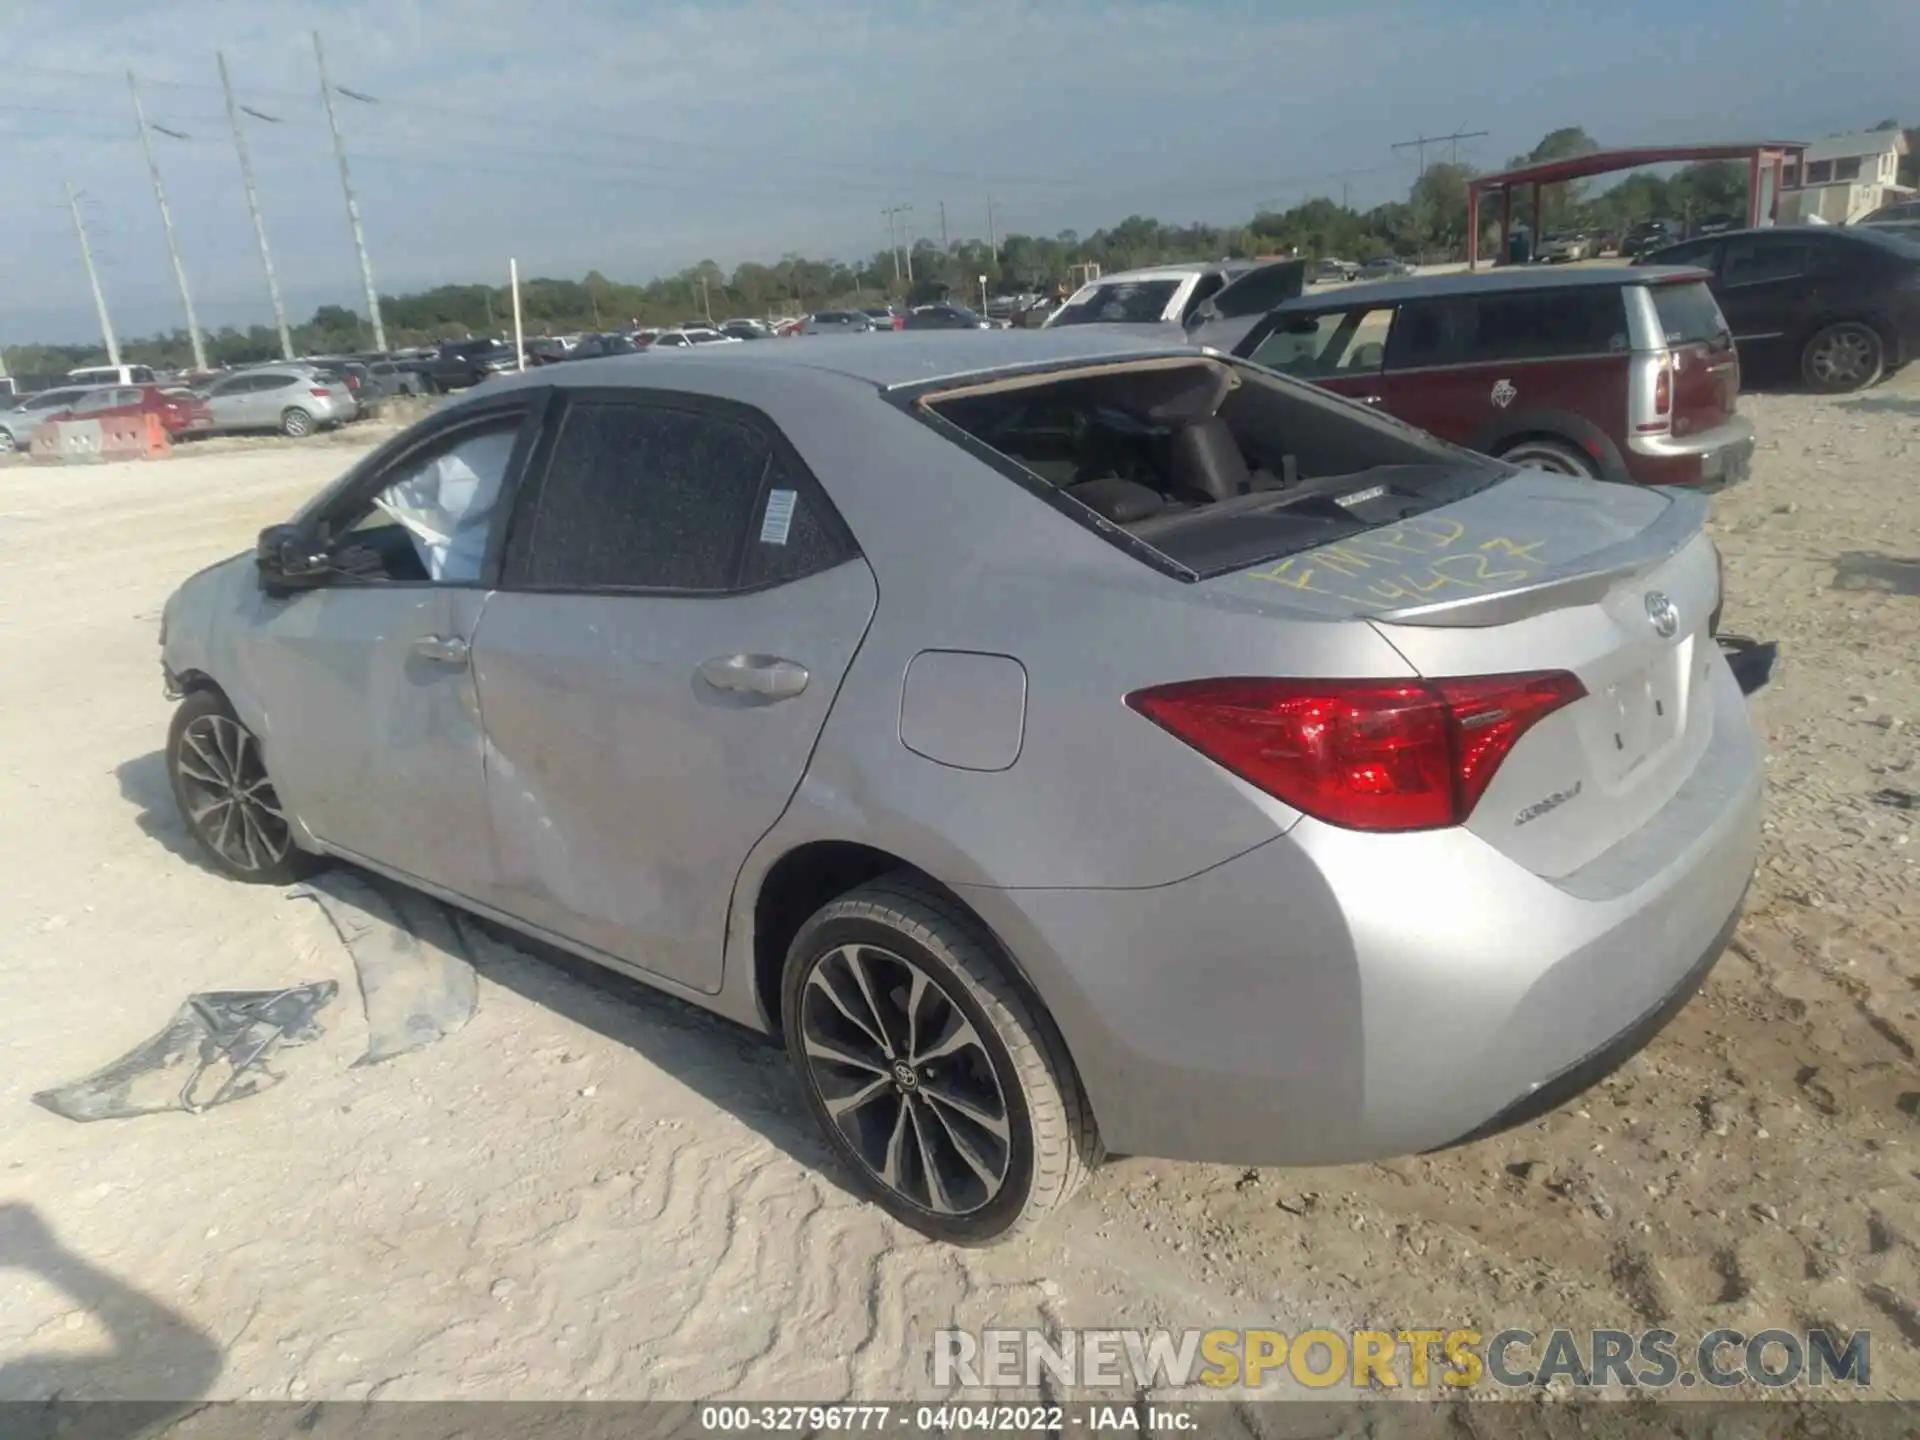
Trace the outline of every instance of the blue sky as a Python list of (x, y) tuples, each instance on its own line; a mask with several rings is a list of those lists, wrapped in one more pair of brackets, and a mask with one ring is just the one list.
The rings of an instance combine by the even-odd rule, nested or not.
[(850, 257), (885, 245), (884, 205), (911, 204), (918, 232), (938, 236), (942, 200), (952, 234), (984, 234), (990, 193), (999, 232), (1089, 231), (1137, 212), (1174, 220), (1232, 221), (1321, 192), (1368, 204), (1405, 193), (1416, 164), (1394, 141), (1461, 128), (1491, 133), (1462, 147), (1462, 158), (1493, 167), (1561, 124), (1582, 124), (1604, 144), (1816, 136), (1894, 117), (1920, 122), (1920, 7), (1911, 0), (1515, 3), (1511, 0), (1345, 0), (1337, 4), (1247, 0), (976, 0), (968, 5), (801, 0), (176, 0), (136, 7), (55, 0), (0, 0), (0, 126), (8, 200), (0, 215), (0, 340), (85, 339), (97, 333), (61, 186), (81, 186), (117, 329), (139, 335), (182, 322), (123, 74), (139, 74), (149, 118), (190, 138), (155, 140), (202, 324), (265, 323), (269, 314), (212, 53), (224, 49), (242, 102), (281, 121), (245, 120), (276, 260), (296, 319), (331, 300), (360, 306), (357, 270), (319, 97), (309, 31), (322, 30), (333, 80), (380, 102), (338, 100), (377, 279), (386, 293), (448, 281), (504, 280), (510, 253), (526, 275), (604, 273), (635, 281), (712, 257), (725, 266), (786, 251)]

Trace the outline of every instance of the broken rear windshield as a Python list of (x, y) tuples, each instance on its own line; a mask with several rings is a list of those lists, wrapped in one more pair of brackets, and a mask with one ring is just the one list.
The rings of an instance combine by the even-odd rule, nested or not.
[(1511, 469), (1310, 389), (1225, 361), (1160, 359), (1010, 378), (924, 396), (919, 406), (985, 446), (1057, 505), (1112, 535), (1117, 531), (1157, 553), (1169, 569), (1204, 578), (1325, 545), (1455, 502), (1511, 475)]
[(1176, 279), (1104, 283), (1098, 286), (1086, 298), (1070, 301), (1049, 323), (1053, 326), (1090, 323), (1158, 323), (1182, 282)]

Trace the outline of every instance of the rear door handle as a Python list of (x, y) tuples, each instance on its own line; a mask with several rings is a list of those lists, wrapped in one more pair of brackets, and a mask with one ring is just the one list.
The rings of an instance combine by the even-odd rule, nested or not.
[(449, 665), (465, 665), (469, 657), (469, 645), (465, 639), (458, 637), (444, 637), (436, 635), (428, 635), (416, 639), (412, 647), (415, 653), (428, 660)]
[(810, 678), (809, 672), (797, 663), (778, 657), (762, 655), (736, 654), (707, 660), (698, 667), (699, 676), (709, 685), (720, 690), (755, 695), (772, 700), (780, 700), (797, 696), (805, 690)]

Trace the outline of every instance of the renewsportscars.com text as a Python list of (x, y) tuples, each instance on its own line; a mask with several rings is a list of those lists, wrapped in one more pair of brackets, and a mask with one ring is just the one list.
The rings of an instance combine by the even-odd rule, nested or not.
[(1767, 1388), (1845, 1386), (1864, 1389), (1871, 1385), (1871, 1334), (1864, 1329), (1845, 1336), (1829, 1330), (1715, 1330), (1690, 1340), (1666, 1329), (1576, 1331), (1421, 1327), (1392, 1330), (1201, 1330), (937, 1331), (933, 1338), (931, 1375), (938, 1387), (1031, 1389), (1045, 1383), (1082, 1390), (1206, 1387), (1256, 1389), (1293, 1383), (1319, 1389), (1534, 1388), (1558, 1383), (1581, 1388), (1730, 1388), (1753, 1383)]

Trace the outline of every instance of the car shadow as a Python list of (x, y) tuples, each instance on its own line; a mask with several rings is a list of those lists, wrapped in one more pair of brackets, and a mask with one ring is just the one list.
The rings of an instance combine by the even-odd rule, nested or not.
[(1857, 396), (1840, 401), (1840, 408), (1868, 414), (1884, 415), (1888, 414), (1916, 418), (1920, 418), (1920, 397), (1897, 395), (1869, 395)]
[(1843, 591), (1868, 591), (1920, 597), (1920, 558), (1891, 556), (1870, 552), (1846, 552), (1835, 563), (1835, 573), (1830, 589)]
[(210, 874), (221, 873), (207, 860), (188, 830), (175, 802), (164, 752), (156, 751), (121, 763), (114, 771), (123, 798), (136, 807), (135, 824), (146, 835), (172, 854)]
[[(74, 1306), (66, 1324), (91, 1319), (109, 1335), (113, 1348), (104, 1354), (89, 1348), (14, 1352), (0, 1359), (0, 1405), (8, 1438), (59, 1434), (77, 1440), (121, 1440), (152, 1433), (167, 1417), (180, 1415), (206, 1396), (225, 1366), (220, 1343), (177, 1312), (121, 1280), (63, 1244), (34, 1206), (17, 1202), (0, 1204), (0, 1270), (29, 1273), (63, 1294)], [(19, 1402), (72, 1401), (63, 1412)]]
[[(637, 980), (484, 919), (480, 924), (494, 944), (469, 956), (482, 978), (638, 1054), (747, 1126), (762, 1138), (845, 1193), (859, 1194), (851, 1176), (819, 1135), (782, 1043)], [(374, 886), (392, 883), (364, 872), (355, 872)]]

